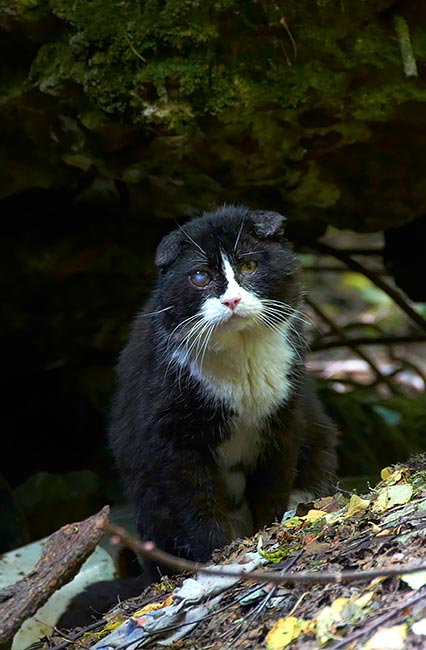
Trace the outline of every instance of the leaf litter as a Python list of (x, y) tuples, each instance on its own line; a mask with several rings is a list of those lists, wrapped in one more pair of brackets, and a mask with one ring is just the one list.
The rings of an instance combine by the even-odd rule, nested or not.
[[(123, 602), (111, 611), (97, 631), (87, 633), (72, 644), (73, 649), (113, 650), (130, 650), (167, 646), (181, 650), (223, 650), (245, 648), (312, 650), (320, 648), (360, 650), (412, 650), (426, 647), (426, 571), (406, 573), (407, 566), (426, 565), (426, 453), (402, 466), (383, 468), (381, 480), (368, 494), (348, 496), (340, 493), (305, 504), (286, 514), (282, 521), (264, 529), (251, 538), (236, 541), (213, 555), (215, 566), (248, 570), (258, 567), (272, 574), (290, 571), (295, 574), (325, 572), (337, 575), (331, 580), (277, 584), (243, 581), (233, 577), (198, 574), (191, 577), (179, 577), (149, 586), (138, 598)], [(396, 575), (362, 580), (339, 579), (340, 572), (350, 570), (358, 573), (396, 569)], [(64, 647), (64, 638), (54, 634), (37, 647), (52, 650), (60, 644)]]

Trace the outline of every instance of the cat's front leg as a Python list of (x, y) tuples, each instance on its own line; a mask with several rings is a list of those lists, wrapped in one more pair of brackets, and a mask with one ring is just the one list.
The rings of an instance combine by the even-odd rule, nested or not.
[[(136, 511), (139, 534), (143, 540), (151, 540), (161, 549), (177, 556), (195, 561), (207, 562), (213, 551), (229, 542), (232, 537), (231, 525), (228, 519), (226, 505), (216, 478), (214, 468), (199, 451), (180, 449), (173, 445), (162, 449), (161, 453), (153, 454), (138, 478), (137, 489), (132, 495)], [(158, 580), (158, 572), (152, 563), (147, 563), (146, 567)], [(163, 572), (170, 573), (168, 567), (160, 567)]]

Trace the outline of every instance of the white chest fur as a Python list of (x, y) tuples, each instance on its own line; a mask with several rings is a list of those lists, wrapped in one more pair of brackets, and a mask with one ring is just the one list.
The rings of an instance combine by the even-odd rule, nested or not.
[(237, 282), (234, 271), (227, 256), (222, 254), (223, 274), (226, 280), (226, 291), (219, 297), (209, 297), (203, 303), (199, 314), (201, 322), (195, 326), (192, 343), (186, 348), (178, 347), (173, 358), (177, 364), (188, 367), (191, 374), (199, 380), (207, 394), (231, 410), (234, 415), (227, 424), (229, 436), (219, 449), (219, 460), (225, 472), (237, 466), (250, 467), (255, 463), (262, 447), (262, 437), (267, 429), (267, 420), (287, 398), (291, 389), (289, 373), (296, 352), (289, 340), (289, 333), (293, 324), (291, 316), (280, 322), (275, 318), (279, 311), (274, 305), (269, 316), (267, 305), (255, 293), (244, 288)]
[(202, 372), (202, 380), (205, 387), (212, 396), (231, 408), (235, 415), (229, 423), (230, 437), (221, 446), (219, 452), (224, 467), (229, 468), (239, 464), (248, 467), (254, 464), (261, 448), (262, 438), (268, 417), (287, 399), (291, 389), (288, 375), (295, 352), (288, 342), (288, 331), (291, 326), (290, 322), (285, 322), (277, 331), (266, 328), (229, 332), (225, 338), (221, 338), (220, 347), (209, 350), (205, 357)]

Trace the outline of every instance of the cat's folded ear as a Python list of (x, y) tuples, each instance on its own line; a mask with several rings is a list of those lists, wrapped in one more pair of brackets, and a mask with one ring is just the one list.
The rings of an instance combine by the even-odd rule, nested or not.
[(163, 238), (157, 248), (155, 258), (155, 265), (160, 268), (165, 268), (174, 262), (177, 257), (178, 256), (183, 239), (182, 232), (179, 230), (175, 230)]
[(276, 212), (268, 211), (254, 210), (250, 216), (252, 220), (255, 234), (260, 238), (274, 238), (278, 239), (284, 235), (284, 224), (287, 219), (282, 215)]

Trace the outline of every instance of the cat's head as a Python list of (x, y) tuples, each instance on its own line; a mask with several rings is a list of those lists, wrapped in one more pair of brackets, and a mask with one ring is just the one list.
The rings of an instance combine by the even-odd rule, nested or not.
[(252, 210), (242, 206), (225, 206), (217, 210), (206, 213), (178, 228), (163, 239), (158, 247), (155, 260), (159, 271), (157, 290), (159, 307), (165, 310), (161, 315), (166, 330), (178, 339), (183, 339), (191, 329), (193, 337), (210, 335), (231, 330), (238, 331), (250, 328), (275, 327), (288, 320), (300, 301), (300, 286), (296, 276), (298, 267), (297, 259), (291, 248), (283, 239), (285, 217), (275, 212)]

